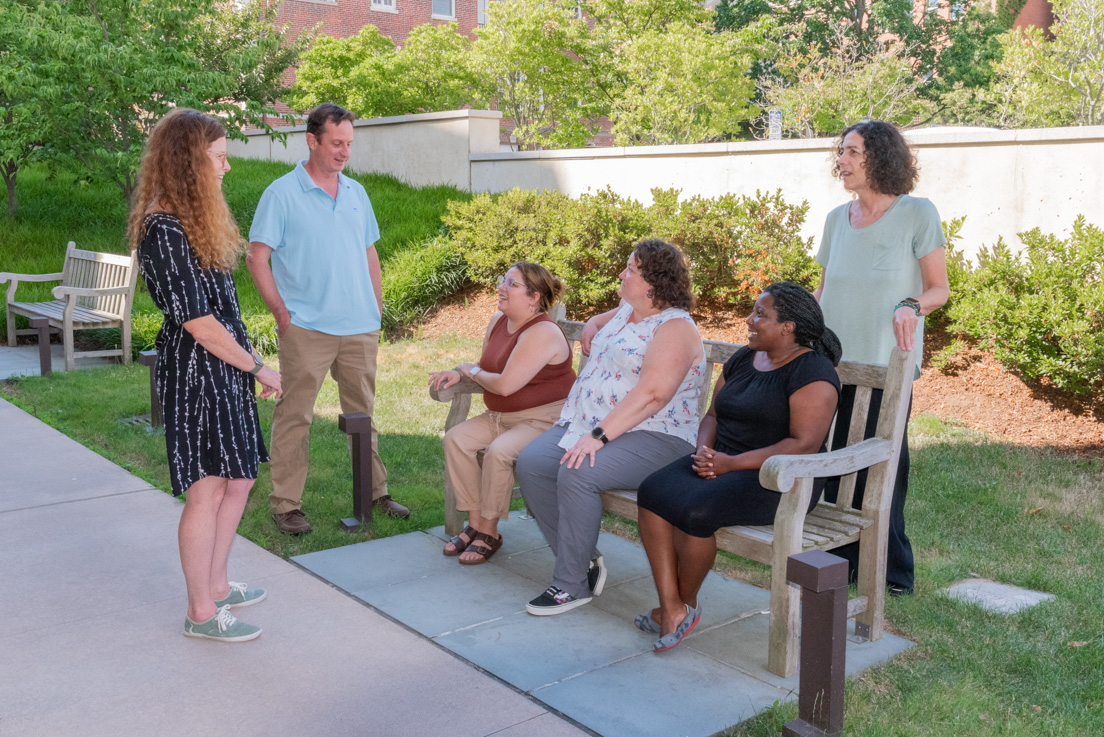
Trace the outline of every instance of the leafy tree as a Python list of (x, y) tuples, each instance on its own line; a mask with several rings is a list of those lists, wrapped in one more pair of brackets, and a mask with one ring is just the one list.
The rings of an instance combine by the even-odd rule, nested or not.
[(356, 35), (342, 39), (322, 35), (317, 38), (311, 48), (303, 53), (301, 65), (297, 68), (295, 89), (288, 99), (288, 104), (294, 109), (305, 110), (326, 102), (335, 102), (365, 117), (396, 115), (401, 109), (401, 97), (388, 72), (395, 44), (380, 32), (376, 26), (366, 24)]
[(611, 106), (612, 131), (617, 145), (692, 143), (717, 139), (738, 129), (741, 122), (756, 114), (748, 101), (754, 91), (754, 83), (747, 74), (751, 62), (741, 50), (735, 33), (713, 34), (707, 26), (674, 22), (664, 30), (652, 28), (643, 31), (621, 48), (617, 65), (624, 78), (623, 88)]
[(486, 27), (476, 30), (477, 39), (472, 48), (472, 69), (483, 82), (480, 104), (497, 103), (498, 109), (515, 122), (514, 134), (519, 150), (581, 146), (597, 131), (597, 120), (602, 110), (593, 93), (591, 73), (580, 59), (586, 52), (589, 29), (586, 21), (579, 18), (575, 4), (562, 0), (514, 0), (488, 3)]
[[(128, 198), (133, 190), (140, 153), (150, 126), (173, 106), (191, 106), (223, 117), (230, 133), (240, 135), (239, 128), (250, 123), (270, 130), (265, 116), (276, 114), (270, 103), (279, 95), (280, 64), (291, 61), (291, 53), (275, 48), (286, 36), (271, 25), (272, 11), (258, 16), (249, 4), (240, 11), (206, 0), (175, 3), (168, 0), (70, 0), (61, 3), (48, 0), (0, 0), (4, 4), (0, 28), (8, 28), (14, 17), (28, 29), (19, 51), (1, 53), (5, 84), (3, 94), (20, 105), (8, 108), (13, 120), (27, 120), (27, 113), (46, 119), (48, 128), (34, 145), (43, 144), (39, 152), (76, 161), (98, 176), (104, 176), (117, 183)], [(32, 62), (24, 65), (21, 75), (7, 75), (7, 70), (22, 63), (23, 50)], [(39, 93), (29, 97), (24, 94), (29, 79)], [(23, 123), (13, 126), (13, 130), (27, 130)], [(254, 35), (261, 29), (269, 29), (266, 36)]]
[(1004, 57), (998, 67), (991, 98), (1003, 112), (1009, 124), (1060, 125), (1064, 124), (1095, 125), (1104, 124), (1104, 3), (1099, 0), (1052, 0), (1056, 22), (1051, 29), (1053, 40), (1047, 40), (1039, 29), (1031, 28), (1023, 32), (1013, 30), (1001, 37)]
[(413, 29), (400, 49), (395, 53), (390, 70), (391, 78), (399, 85), (404, 112), (431, 112), (457, 109), (472, 103), (478, 94), (479, 80), (471, 68), (471, 41), (468, 36), (459, 33), (456, 22), (441, 25), (423, 24)]

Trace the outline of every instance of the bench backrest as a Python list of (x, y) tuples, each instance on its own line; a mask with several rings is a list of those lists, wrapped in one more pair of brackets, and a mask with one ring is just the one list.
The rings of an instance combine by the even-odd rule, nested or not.
[[(874, 389), (883, 391), (881, 408), (875, 437), (892, 440), (907, 420), (908, 395), (901, 396), (903, 391), (910, 391), (912, 382), (904, 378), (905, 371), (911, 380), (912, 362), (911, 354), (895, 349), (889, 366), (848, 361), (841, 361), (836, 370), (842, 384), (856, 386), (856, 393), (845, 446), (851, 446), (863, 440)], [(704, 339), (707, 369), (702, 376), (703, 385), (699, 400), (699, 416), (704, 416), (710, 404), (713, 384), (714, 369), (722, 366), (742, 345)], [(841, 509), (851, 509), (857, 477), (857, 472), (841, 477), (837, 499), (834, 505)], [(573, 351), (582, 334), (583, 323), (565, 320), (559, 310), (554, 308), (550, 313), (564, 331)], [(863, 510), (888, 504), (888, 499), (883, 500), (882, 488), (875, 489), (874, 479), (868, 479), (866, 488), (872, 493), (864, 494)], [(838, 416), (833, 421), (827, 444), (832, 448)], [(585, 366), (588, 357), (580, 353), (579, 372)]]
[(122, 294), (77, 298), (77, 304), (83, 307), (123, 317), (132, 296), (137, 274), (134, 256), (89, 251), (76, 248), (75, 242), (69, 242), (60, 285), (78, 288), (106, 288), (127, 287), (131, 290), (130, 294)]

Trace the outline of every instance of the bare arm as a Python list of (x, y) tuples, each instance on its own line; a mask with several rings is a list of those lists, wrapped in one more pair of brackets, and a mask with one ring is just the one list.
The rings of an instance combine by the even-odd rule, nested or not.
[(820, 279), (819, 283), (816, 289), (814, 290), (813, 295), (817, 302), (820, 303), (825, 283), (825, 277), (826, 269), (822, 267)]
[[(241, 347), (221, 323), (211, 314), (184, 322), (183, 327), (196, 341), (201, 346), (216, 357), (233, 367), (247, 372), (253, 369), (255, 365), (253, 354)], [(280, 375), (270, 367), (264, 366), (256, 376), (264, 388), (260, 396), (265, 398), (272, 397), (278, 399), (282, 394)]]
[(790, 436), (772, 445), (735, 455), (720, 453), (708, 447), (694, 455), (694, 469), (702, 478), (712, 478), (732, 471), (759, 469), (767, 459), (774, 455), (807, 454), (818, 452), (826, 437), (837, 406), (838, 395), (834, 386), (826, 381), (816, 381), (801, 388), (789, 397), (790, 417)]
[[(454, 369), (434, 372), (430, 372), (430, 379), (429, 384), (431, 388), (438, 391), (458, 383), (463, 376), (470, 376), (470, 370), (478, 364), (469, 362), (458, 366)], [(496, 312), (486, 328), (482, 343), (482, 350), (485, 350), (492, 330), (497, 323), (504, 315), (500, 312)], [(462, 371), (466, 368), (467, 372)]]
[[(638, 382), (600, 423), (608, 439), (612, 440), (629, 431), (645, 419), (656, 413), (671, 401), (690, 368), (701, 359), (703, 349), (701, 339), (693, 325), (683, 320), (669, 320), (658, 328), (644, 355)], [(561, 463), (567, 463), (569, 467), (579, 468), (584, 458), (589, 456), (591, 467), (594, 463), (594, 453), (602, 447), (602, 442), (587, 435), (580, 439), (565, 455)]]
[(367, 248), (367, 255), (369, 267), (369, 272), (381, 318), (383, 313), (382, 292), (382, 278), (380, 262), (378, 254), (373, 244)]
[[(923, 292), (915, 298), (920, 303), (921, 315), (928, 315), (943, 306), (949, 298), (949, 282), (946, 266), (946, 247), (940, 247), (919, 259)], [(912, 350), (915, 342), (915, 331), (918, 320), (914, 310), (908, 307), (900, 307), (893, 313), (893, 327), (898, 346), (905, 350)], [(902, 299), (912, 295), (902, 295)]]
[(262, 298), (276, 321), (278, 336), (282, 336), (291, 322), (290, 315), (282, 298), (279, 293), (271, 270), (270, 257), (273, 249), (264, 243), (251, 241), (249, 254), (246, 259), (246, 264), (255, 285)]
[(546, 322), (535, 326), (522, 334), (501, 373), (494, 373), (484, 370), (473, 376), (469, 373), (474, 364), (464, 364), (457, 368), (485, 389), (501, 396), (507, 396), (516, 392), (528, 384), (544, 366), (554, 363), (561, 363), (569, 358), (570, 352), (567, 342), (559, 328), (553, 323)]

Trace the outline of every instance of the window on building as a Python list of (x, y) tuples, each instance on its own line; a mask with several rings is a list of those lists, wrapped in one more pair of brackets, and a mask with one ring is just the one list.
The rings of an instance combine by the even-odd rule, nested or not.
[(952, 2), (950, 16), (952, 20), (958, 19), (964, 15), (964, 4), (961, 2)]
[(395, 0), (371, 0), (371, 4), (373, 8), (392, 10), (394, 10), (395, 6)]
[(454, 6), (454, 0), (432, 0), (431, 12), (433, 16), (451, 18), (455, 17)]
[(478, 27), (482, 28), (486, 26), (487, 18), (486, 14), (487, 6), (487, 0), (478, 0), (477, 5), (477, 23)]
[(930, 13), (938, 11), (939, 5), (939, 0), (927, 0), (926, 7), (926, 12)]

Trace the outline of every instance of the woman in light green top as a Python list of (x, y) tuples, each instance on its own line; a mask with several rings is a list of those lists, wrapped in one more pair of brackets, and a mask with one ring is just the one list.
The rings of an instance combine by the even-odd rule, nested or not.
[[(888, 123), (868, 120), (848, 127), (839, 139), (833, 173), (855, 198), (829, 213), (817, 261), (824, 268), (816, 295), (821, 304), (826, 324), (839, 335), (845, 360), (886, 364), (895, 345), (907, 351), (923, 344), (923, 318), (946, 303), (949, 295), (944, 237), (938, 212), (930, 200), (909, 196), (919, 178), (915, 158), (898, 130)], [(887, 571), (887, 581), (891, 595), (912, 594), (914, 582), (912, 549), (906, 533), (903, 512), (907, 490), (909, 459), (906, 432), (901, 451), (891, 509)], [(834, 439), (841, 445), (849, 433), (844, 420), (850, 416), (856, 388), (844, 385)], [(880, 391), (872, 398), (865, 436), (872, 436), (876, 425)], [(858, 545), (854, 544), (832, 552), (848, 557), (853, 574), (858, 560)], [(865, 472), (858, 476), (854, 505), (861, 505)], [(825, 487), (824, 498), (833, 501), (839, 481), (833, 480)], [(917, 377), (922, 352), (917, 351)]]

